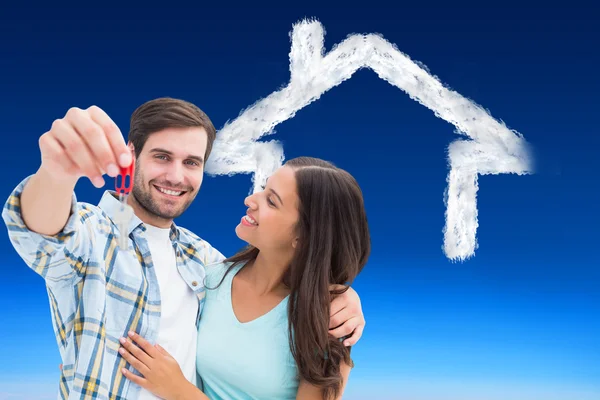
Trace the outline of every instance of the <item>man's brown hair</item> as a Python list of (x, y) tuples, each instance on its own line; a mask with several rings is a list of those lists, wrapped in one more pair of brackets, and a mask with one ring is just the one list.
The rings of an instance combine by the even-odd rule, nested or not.
[(184, 100), (167, 97), (163, 97), (148, 101), (140, 106), (133, 112), (130, 122), (130, 128), (128, 139), (134, 146), (136, 159), (142, 150), (145, 143), (150, 135), (165, 129), (172, 128), (183, 128), (200, 127), (204, 128), (208, 135), (206, 151), (204, 157), (204, 162), (206, 162), (211, 152), (213, 143), (216, 137), (216, 130), (210, 118), (200, 109), (196, 105)]

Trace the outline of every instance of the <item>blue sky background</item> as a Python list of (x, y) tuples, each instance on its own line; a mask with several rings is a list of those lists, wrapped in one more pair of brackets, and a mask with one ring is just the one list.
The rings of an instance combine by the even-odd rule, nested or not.
[[(370, 262), (353, 287), (360, 293), (368, 323), (362, 341), (353, 351), (356, 364), (345, 399), (468, 400), (599, 400), (600, 394), (600, 259), (597, 242), (600, 219), (598, 99), (599, 27), (597, 9), (527, 6), (460, 6), (448, 3), (384, 7), (372, 3), (351, 7), (301, 5), (266, 8), (251, 5), (203, 6), (170, 8), (36, 8), (3, 10), (0, 16), (0, 112), (5, 168), (0, 193), (5, 199), (16, 184), (39, 166), (38, 138), (72, 106), (100, 105), (126, 134), (131, 113), (140, 103), (164, 95), (193, 101), (210, 115), (217, 128), (289, 81), (289, 33), (294, 22), (304, 17), (317, 17), (324, 25), (326, 51), (352, 33), (379, 33), (413, 59), (425, 64), (443, 83), (486, 108), (496, 118), (523, 134), (536, 150), (537, 174), (529, 176), (504, 175), (480, 177), (478, 248), (475, 257), (463, 263), (451, 263), (442, 253), (448, 144), (457, 138), (453, 127), (366, 69), (277, 127), (273, 138), (283, 141), (286, 158), (307, 155), (329, 159), (354, 174), (364, 190), (374, 246)], [(44, 282), (24, 265), (10, 245), (5, 229), (0, 235), (1, 264), (0, 301), (4, 308), (0, 318), (0, 399), (56, 399), (59, 356), (52, 329)], [(177, 223), (192, 229), (229, 256), (242, 245), (233, 231), (245, 209), (242, 202), (251, 185), (249, 174), (230, 177), (207, 177), (197, 201)], [(96, 203), (103, 193), (84, 180), (76, 188), (80, 200)]]

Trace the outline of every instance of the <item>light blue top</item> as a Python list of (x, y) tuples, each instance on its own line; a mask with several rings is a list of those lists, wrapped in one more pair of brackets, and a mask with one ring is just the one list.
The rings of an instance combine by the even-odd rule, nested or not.
[(206, 267), (206, 300), (199, 326), (197, 342), (197, 370), (200, 380), (199, 385), (211, 400), (230, 399), (274, 399), (283, 400), (296, 398), (299, 382), (297, 368), (290, 349), (288, 335), (287, 297), (269, 312), (247, 323), (241, 323), (234, 314), (231, 297), (233, 278), (243, 265), (238, 265), (227, 274), (222, 284), (214, 290), (230, 264), (217, 263)]

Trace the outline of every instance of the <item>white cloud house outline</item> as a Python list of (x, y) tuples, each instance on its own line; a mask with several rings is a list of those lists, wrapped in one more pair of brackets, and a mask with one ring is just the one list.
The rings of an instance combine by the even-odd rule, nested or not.
[(235, 119), (226, 123), (218, 133), (205, 169), (208, 175), (231, 175), (239, 173), (253, 173), (254, 192), (262, 185), (270, 174), (282, 165), (284, 158), (282, 145), (277, 141), (257, 142), (263, 136), (273, 134), (273, 128), (278, 124), (293, 117), (297, 111), (318, 99), (323, 93), (348, 79), (360, 68), (370, 68), (382, 79), (404, 91), (414, 100), (433, 111), (436, 116), (454, 125), (457, 133), (468, 138), (453, 141), (448, 148), (449, 171), (444, 200), (446, 204), (443, 251), (449, 259), (461, 261), (473, 256), (476, 248), (477, 212), (476, 198), (478, 175), (511, 173), (521, 175), (533, 173), (533, 164), (528, 144), (522, 135), (493, 118), (485, 109), (446, 87), (423, 66), (416, 63), (378, 34), (350, 35), (324, 56), (324, 28), (317, 20), (302, 20), (294, 25), (291, 34), (290, 70), (291, 76), (288, 85), (251, 105)]

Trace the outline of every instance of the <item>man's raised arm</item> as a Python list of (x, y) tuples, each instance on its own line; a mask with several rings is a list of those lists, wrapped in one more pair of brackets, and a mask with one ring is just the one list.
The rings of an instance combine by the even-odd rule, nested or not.
[(68, 280), (76, 283), (85, 273), (85, 261), (95, 242), (96, 220), (95, 210), (87, 204), (77, 202), (74, 189), (79, 177), (87, 177), (98, 187), (105, 185), (102, 176), (106, 171), (111, 176), (117, 176), (119, 172), (117, 165), (128, 166), (132, 161), (132, 155), (116, 125), (103, 111), (96, 107), (91, 107), (86, 110), (71, 108), (65, 117), (54, 122), (51, 129), (40, 138), (41, 165), (35, 174), (25, 179), (13, 190), (3, 208), (2, 214), (12, 244), (25, 263), (49, 283)]
[(117, 126), (100, 108), (93, 106), (85, 110), (71, 107), (64, 118), (55, 120), (50, 130), (40, 137), (39, 142), (42, 159), (41, 168), (26, 182), (21, 195), (20, 204), (23, 221), (29, 230), (43, 235), (56, 235), (64, 228), (71, 213), (72, 198), (75, 186), (79, 178), (83, 176), (88, 177), (97, 188), (105, 185), (102, 176), (106, 173), (114, 178), (119, 172), (119, 165), (125, 167), (131, 163), (131, 154)]

